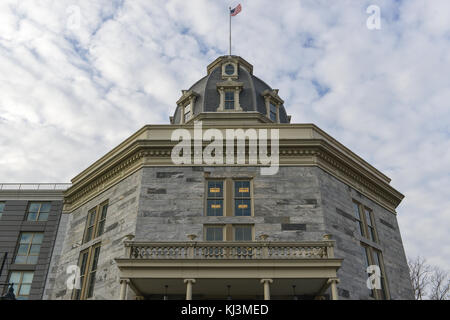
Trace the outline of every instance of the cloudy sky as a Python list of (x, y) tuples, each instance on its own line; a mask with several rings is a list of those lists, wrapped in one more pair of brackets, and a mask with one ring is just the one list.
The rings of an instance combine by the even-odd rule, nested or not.
[[(242, 0), (243, 11), (233, 19), (233, 53), (242, 56), (254, 65), (254, 74), (278, 89), (293, 123), (314, 123), (392, 178), (392, 185), (407, 196), (397, 210), (407, 256), (423, 255), (432, 263), (448, 268), (450, 264), (450, 169), (450, 0), (394, 0), (284, 1)], [(145, 124), (167, 124), (182, 91), (206, 74), (206, 66), (218, 56), (228, 53), (228, 6), (238, 5), (238, 1), (92, 0), (1, 0), (0, 6), (0, 182), (66, 182)], [(381, 29), (368, 30), (367, 19), (373, 14), (365, 12), (371, 4), (380, 7)]]

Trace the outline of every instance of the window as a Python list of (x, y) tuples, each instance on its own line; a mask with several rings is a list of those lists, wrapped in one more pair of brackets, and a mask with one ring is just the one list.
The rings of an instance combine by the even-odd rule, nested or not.
[(244, 181), (234, 181), (234, 204), (235, 204), (234, 208), (235, 216), (251, 216), (251, 196), (250, 183), (249, 179)]
[(242, 225), (240, 226), (234, 226), (234, 240), (237, 241), (252, 241), (252, 226), (248, 225)]
[(363, 236), (364, 236), (365, 233), (364, 232), (363, 221), (362, 223), (361, 215), (358, 202), (357, 204), (356, 202), (353, 203), (354, 207), (354, 213), (356, 221), (356, 225), (360, 235)]
[(38, 259), (39, 254), (41, 245), (43, 240), (43, 233), (21, 233), (18, 250), (16, 256), (14, 263), (19, 264), (36, 264)]
[(184, 121), (185, 123), (189, 121), (191, 117), (191, 104), (189, 104), (184, 107)]
[(88, 213), (83, 240), (83, 244), (103, 234), (107, 211), (108, 207), (108, 203), (106, 202), (88, 211)]
[(216, 224), (212, 225), (205, 225), (204, 230), (204, 237), (205, 241), (253, 241), (253, 225), (235, 224), (223, 224), (219, 225)]
[(366, 220), (367, 225), (368, 237), (371, 240), (375, 242), (377, 242), (377, 238), (374, 225), (373, 222), (373, 215), (372, 211), (371, 211), (366, 208), (364, 208), (364, 212)]
[(4, 210), (5, 204), (6, 203), (1, 202), (0, 203), (0, 220), (1, 218)]
[(382, 254), (381, 252), (369, 246), (362, 245), (362, 249), (364, 260), (366, 270), (369, 265), (376, 265), (379, 267), (381, 275), (380, 279), (381, 289), (370, 289), (370, 296), (376, 299), (380, 300), (384, 300), (389, 299), (389, 293), (387, 287), (387, 283), (384, 266)]
[(17, 300), (26, 300), (28, 299), (30, 294), (32, 281), (34, 276), (34, 272), (26, 272), (14, 271), (10, 273), (9, 283), (13, 283), (14, 292)]
[(359, 234), (365, 238), (378, 243), (378, 239), (375, 226), (373, 212), (359, 203), (354, 201), (353, 203), (354, 207), (354, 213), (356, 221), (357, 229), (359, 230)]
[(95, 284), (95, 279), (98, 263), (101, 245), (97, 244), (81, 252), (80, 254), (78, 266), (80, 267), (80, 289), (74, 289), (72, 298), (75, 300), (82, 300), (93, 297), (94, 288)]
[(225, 109), (227, 110), (234, 109), (234, 91), (225, 91)]
[(206, 226), (205, 229), (205, 240), (208, 241), (223, 241), (224, 239), (224, 227), (222, 226)]
[(31, 202), (29, 205), (27, 213), (27, 221), (47, 221), (51, 206), (51, 203), (47, 202)]
[(233, 75), (234, 73), (235, 68), (234, 67), (232, 64), (227, 64), (225, 67), (225, 73), (228, 75)]
[(380, 283), (381, 281), (381, 289), (377, 290), (378, 296), (378, 298), (383, 300), (388, 299), (388, 294), (386, 286), (386, 282), (384, 268), (383, 260), (381, 252), (377, 250), (372, 250), (373, 257), (375, 265), (379, 266), (381, 274)]
[(108, 207), (108, 204), (105, 204), (101, 206), (100, 210), (100, 214), (98, 224), (97, 233), (96, 235), (97, 237), (103, 234), (106, 220), (106, 216)]
[(277, 122), (277, 106), (272, 103), (270, 103), (270, 113), (269, 115), (271, 120), (275, 122)]
[(224, 194), (223, 188), (224, 182), (220, 181), (211, 180), (206, 182), (208, 187), (207, 192), (207, 216), (223, 216), (223, 212)]
[[(361, 249), (363, 254), (363, 258), (364, 266), (365, 270), (367, 270), (368, 266), (372, 264), (371, 263), (369, 256), (370, 254), (367, 247), (363, 246), (361, 246)], [(374, 298), (374, 291), (370, 289), (367, 290), (371, 290), (370, 291), (369, 295)]]

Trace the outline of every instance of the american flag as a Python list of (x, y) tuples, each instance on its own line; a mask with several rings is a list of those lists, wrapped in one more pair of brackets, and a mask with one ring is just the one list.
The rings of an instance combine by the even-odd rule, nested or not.
[(241, 8), (241, 4), (239, 4), (239, 5), (235, 7), (236, 8), (230, 10), (230, 15), (232, 16), (236, 16), (240, 11), (241, 13), (242, 6)]

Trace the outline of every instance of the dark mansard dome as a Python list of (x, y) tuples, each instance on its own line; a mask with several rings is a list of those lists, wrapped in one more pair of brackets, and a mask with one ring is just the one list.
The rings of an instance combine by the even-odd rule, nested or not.
[(220, 112), (221, 113), (244, 113), (248, 112), (259, 113), (264, 122), (285, 123), (290, 123), (290, 116), (287, 115), (284, 106), (284, 102), (278, 95), (278, 89), (273, 89), (260, 79), (253, 75), (253, 66), (239, 56), (223, 56), (218, 58), (207, 67), (207, 75), (195, 83), (192, 87), (187, 90), (182, 90), (182, 96), (177, 102), (177, 107), (174, 115), (171, 119), (171, 124), (179, 124), (188, 123), (195, 119), (199, 114)]

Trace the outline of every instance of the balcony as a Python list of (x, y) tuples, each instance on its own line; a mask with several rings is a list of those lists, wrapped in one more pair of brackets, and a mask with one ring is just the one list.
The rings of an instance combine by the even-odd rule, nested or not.
[(127, 252), (126, 256), (132, 259), (214, 259), (219, 260), (246, 259), (250, 260), (265, 259), (273, 259), (277, 260), (286, 259), (323, 259), (334, 258), (333, 249), (333, 243), (329, 241), (313, 242), (241, 242), (136, 242), (126, 241), (125, 246)]
[(168, 294), (172, 299), (226, 299), (229, 289), (233, 288), (233, 299), (286, 299), (295, 294), (314, 298), (322, 297), (331, 286), (330, 296), (337, 300), (337, 272), (343, 260), (334, 258), (334, 242), (327, 237), (323, 241), (307, 242), (278, 242), (264, 241), (242, 242), (154, 242), (124, 241), (125, 257), (115, 259), (120, 272), (121, 290), (120, 299), (126, 299), (128, 287), (132, 289), (136, 297), (144, 299), (161, 299)]

